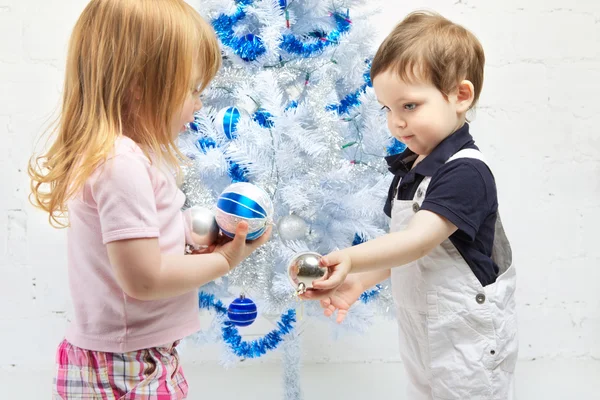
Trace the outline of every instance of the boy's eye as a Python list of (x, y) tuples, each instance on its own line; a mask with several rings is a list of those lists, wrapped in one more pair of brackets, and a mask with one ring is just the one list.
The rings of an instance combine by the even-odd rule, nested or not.
[(385, 106), (381, 106), (383, 107), (379, 110), (383, 111), (387, 112), (386, 113), (390, 111), (389, 107)]
[(417, 105), (416, 103), (408, 103), (404, 105), (404, 109), (410, 111), (416, 109)]

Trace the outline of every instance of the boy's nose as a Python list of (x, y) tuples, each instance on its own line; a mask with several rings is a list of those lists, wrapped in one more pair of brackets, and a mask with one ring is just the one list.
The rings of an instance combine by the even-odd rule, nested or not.
[(395, 122), (397, 127), (403, 129), (406, 127), (406, 121), (404, 119), (398, 118), (397, 118)]

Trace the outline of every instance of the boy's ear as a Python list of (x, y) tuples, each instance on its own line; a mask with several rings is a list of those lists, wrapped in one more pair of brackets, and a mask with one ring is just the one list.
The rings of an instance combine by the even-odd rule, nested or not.
[(472, 83), (468, 80), (464, 80), (459, 83), (457, 90), (457, 96), (456, 100), (457, 110), (460, 113), (466, 113), (470, 108), (473, 103), (474, 97), (474, 87)]

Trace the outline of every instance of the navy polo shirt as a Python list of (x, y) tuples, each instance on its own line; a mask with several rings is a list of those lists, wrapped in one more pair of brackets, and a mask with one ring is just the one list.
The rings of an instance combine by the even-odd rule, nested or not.
[(419, 185), (426, 176), (432, 176), (421, 209), (433, 212), (449, 220), (458, 228), (449, 238), (471, 269), (481, 284), (485, 286), (495, 282), (498, 274), (498, 267), (491, 259), (498, 205), (496, 187), (494, 177), (485, 163), (476, 159), (462, 158), (445, 163), (451, 156), (463, 149), (478, 149), (469, 131), (469, 126), (466, 122), (461, 128), (445, 139), (413, 169), (411, 169), (417, 156), (408, 149), (397, 155), (385, 157), (390, 171), (395, 175), (389, 190), (384, 212), (391, 218), (392, 199), (396, 188), (402, 178), (402, 183), (398, 190), (396, 198), (400, 200), (412, 200)]

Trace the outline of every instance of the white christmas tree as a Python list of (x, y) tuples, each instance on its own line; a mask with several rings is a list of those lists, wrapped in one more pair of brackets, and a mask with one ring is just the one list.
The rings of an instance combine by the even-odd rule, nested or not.
[[(299, 304), (288, 278), (288, 264), (297, 252), (312, 251), (322, 254), (376, 237), (386, 232), (387, 222), (382, 210), (390, 179), (384, 157), (402, 151), (402, 145), (390, 137), (383, 114), (372, 90), (369, 72), (374, 46), (367, 15), (353, 15), (352, 10), (363, 7), (367, 0), (336, 0), (325, 2), (318, 0), (202, 0), (197, 2), (201, 14), (213, 24), (222, 48), (224, 64), (217, 77), (203, 95), (204, 108), (180, 139), (180, 149), (193, 161), (186, 168), (185, 192), (188, 206), (202, 205), (214, 209), (219, 194), (232, 182), (250, 182), (264, 189), (273, 200), (275, 226), (272, 239), (226, 277), (201, 288), (200, 305), (217, 311), (214, 325), (202, 336), (224, 341), (231, 353), (223, 362), (230, 363), (240, 358), (258, 357), (281, 344), (284, 350), (286, 399), (301, 399), (298, 375), (300, 348), (295, 322), (295, 311)], [(227, 320), (226, 307), (218, 299), (237, 297), (241, 292), (256, 302), (259, 314), (277, 321), (275, 330), (256, 340), (243, 340), (243, 331)], [(385, 285), (365, 293), (344, 324), (349, 329), (365, 329), (375, 312), (388, 310), (391, 300)], [(318, 305), (304, 303), (304, 318), (322, 318), (322, 312)]]

